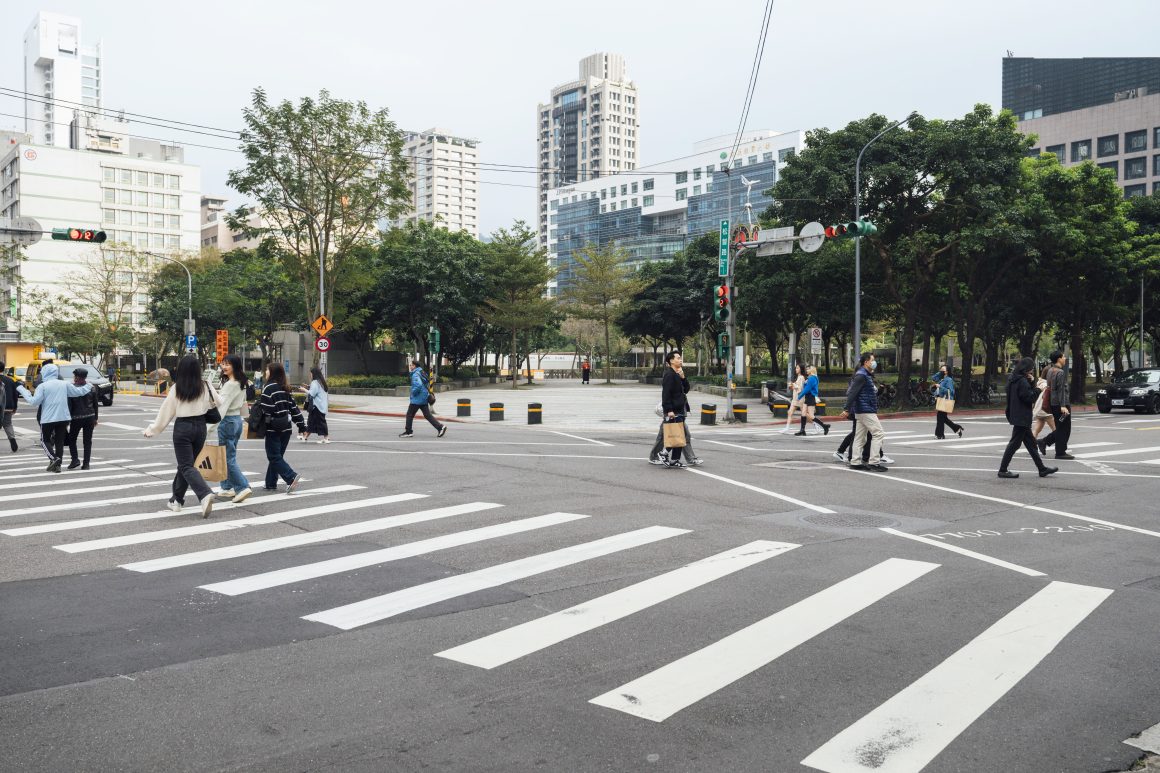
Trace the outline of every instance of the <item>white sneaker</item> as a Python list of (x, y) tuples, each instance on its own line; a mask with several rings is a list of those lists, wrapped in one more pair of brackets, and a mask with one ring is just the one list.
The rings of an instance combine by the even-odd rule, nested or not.
[(301, 442), (306, 442), (307, 440), (306, 436), (302, 433), (298, 434), (297, 439)]
[(841, 462), (847, 462), (846, 456), (839, 452), (834, 452), (832, 456), (836, 461)]
[(250, 497), (253, 493), (251, 489), (248, 487), (236, 493), (231, 501), (234, 503), (239, 503), (243, 502)]
[(703, 465), (703, 459), (699, 457), (691, 459), (687, 462), (687, 466), (697, 467)]
[(319, 440), (318, 441), (317, 439), (316, 444), (328, 444), (331, 442), (328, 438), (324, 438)]
[(213, 492), (215, 496), (222, 498), (231, 498), (235, 495), (233, 491), (229, 489), (219, 489)]
[(293, 493), (299, 485), (301, 481), (301, 476), (297, 475), (294, 480), (287, 484), (286, 494), (288, 495)]
[(894, 464), (895, 460), (883, 454), (880, 458), (880, 463), (889, 465), (890, 464)]
[(180, 512), (183, 507), (183, 503), (182, 503), (172, 499), (168, 501), (167, 506), (168, 509), (174, 512)]
[(215, 497), (211, 494), (199, 500), (201, 512), (203, 518), (208, 518), (212, 511), (215, 500)]

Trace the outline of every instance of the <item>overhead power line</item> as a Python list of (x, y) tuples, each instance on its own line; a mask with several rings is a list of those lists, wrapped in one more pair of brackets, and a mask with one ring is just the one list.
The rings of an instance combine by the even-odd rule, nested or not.
[(746, 127), (763, 57), (765, 43), (767, 39), (772, 12), (773, 0), (767, 0), (763, 15), (763, 20), (760, 30), (758, 43), (753, 63), (737, 131), (733, 146), (728, 162), (728, 169), (732, 167)]

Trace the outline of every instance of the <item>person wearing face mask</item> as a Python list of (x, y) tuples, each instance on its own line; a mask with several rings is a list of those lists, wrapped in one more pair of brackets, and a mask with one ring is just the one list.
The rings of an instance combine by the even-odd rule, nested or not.
[(858, 368), (848, 390), (845, 408), (840, 418), (847, 418), (852, 412), (857, 415), (856, 434), (853, 447), (859, 449), (870, 435), (870, 452), (867, 464), (851, 463), (853, 469), (867, 469), (877, 472), (886, 472), (888, 468), (881, 463), (881, 448), (885, 434), (878, 416), (877, 389), (871, 375), (876, 365), (873, 353), (864, 352), (860, 356)]

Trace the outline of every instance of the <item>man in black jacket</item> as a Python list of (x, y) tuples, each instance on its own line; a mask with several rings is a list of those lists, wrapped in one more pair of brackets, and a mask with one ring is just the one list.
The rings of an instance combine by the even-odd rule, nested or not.
[[(679, 381), (683, 393), (687, 395), (690, 385), (683, 372), (682, 354), (675, 350), (666, 356), (667, 368), (664, 378), (669, 378), (670, 372), (676, 376), (675, 381)], [(656, 465), (668, 465), (670, 461), (664, 447), (663, 424), (663, 419), (649, 457), (649, 463)], [(700, 466), (704, 461), (696, 456), (692, 448), (687, 420), (684, 424), (684, 430), (686, 445), (684, 449), (685, 463), (690, 466)], [(688, 414), (690, 408), (686, 396), (682, 402), (684, 414)], [(665, 413), (662, 408), (662, 420)]]
[(0, 361), (0, 422), (9, 441), (13, 454), (17, 451), (18, 447), (12, 423), (13, 416), (17, 407), (17, 400), (16, 381), (4, 373), (6, 365), (4, 361)]
[[(686, 395), (689, 385), (683, 371), (683, 361), (680, 353), (674, 350), (666, 355), (667, 368), (662, 381), (662, 413), (665, 421), (670, 422), (679, 418), (682, 424), (686, 443), (688, 443), (689, 437), (686, 419), (689, 409)], [(684, 447), (675, 447), (668, 450), (670, 458), (664, 462), (665, 466), (678, 468), (686, 466), (680, 459)], [(663, 441), (663, 424), (662, 426), (662, 443)], [(700, 464), (699, 459), (695, 463)]]
[(1058, 471), (1058, 468), (1045, 466), (1040, 457), (1031, 431), (1032, 419), (1032, 408), (1040, 391), (1033, 385), (1034, 373), (1034, 362), (1030, 357), (1024, 357), (1015, 366), (1008, 379), (1006, 417), (1012, 428), (1012, 436), (1004, 452), (998, 474), (999, 478), (1018, 478), (1020, 474), (1008, 471), (1008, 467), (1019, 446), (1024, 445), (1039, 471), (1039, 477), (1046, 477)]
[[(69, 470), (79, 467), (85, 470), (89, 469), (93, 431), (98, 421), (98, 401), (97, 390), (93, 389), (86, 394), (79, 397), (68, 398), (70, 417), (68, 443), (71, 459)], [(88, 373), (87, 369), (78, 367), (74, 371), (74, 384), (79, 387), (85, 385)], [(83, 436), (83, 464), (78, 457), (77, 441), (78, 435)]]
[(1055, 459), (1069, 460), (1076, 458), (1066, 451), (1071, 432), (1070, 409), (1070, 389), (1066, 372), (1067, 358), (1061, 350), (1055, 350), (1049, 356), (1051, 363), (1045, 376), (1050, 392), (1050, 405), (1043, 408), (1050, 411), (1055, 421), (1055, 430), (1037, 442), (1041, 455), (1046, 455), (1047, 446), (1055, 445)]

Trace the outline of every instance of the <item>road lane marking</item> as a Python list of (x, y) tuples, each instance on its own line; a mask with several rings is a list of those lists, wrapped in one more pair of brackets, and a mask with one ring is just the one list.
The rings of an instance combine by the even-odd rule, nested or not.
[(933, 546), (950, 551), (1030, 576), (1046, 576), (1044, 573), (960, 547), (956, 545), (940, 542), (928, 538), (899, 531), (893, 528), (881, 527), (880, 530), (887, 533)]
[(981, 436), (968, 439), (947, 438), (945, 439), (921, 440), (913, 441), (903, 439), (898, 442), (908, 446), (941, 444), (945, 444), (948, 447), (956, 447), (960, 445), (965, 445), (973, 443), (977, 441), (1002, 439), (1002, 436)]
[(691, 530), (657, 526), (652, 526), (541, 554), (442, 579), (305, 616), (304, 619), (348, 630), (379, 621), (416, 609), (582, 562), (687, 533)]
[[(343, 537), (357, 535), (501, 507), (497, 503), (476, 502), (387, 517), (306, 533), (245, 543), (162, 558), (124, 564), (121, 568), (139, 572), (150, 572), (262, 553), (285, 548), (328, 541)], [(376, 500), (365, 500), (360, 506), (374, 506)], [(394, 497), (382, 497), (378, 503), (387, 504)]]
[(122, 482), (115, 485), (86, 487), (78, 489), (68, 489), (56, 487), (48, 491), (30, 492), (0, 496), (0, 502), (21, 501), (35, 499), (52, 498), (58, 501), (57, 507), (70, 507), (74, 501), (70, 497), (81, 494), (121, 490), (156, 485), (171, 485), (172, 481), (151, 479), (129, 482)]
[(1113, 456), (1121, 456), (1125, 455), (1151, 453), (1160, 451), (1160, 446), (1153, 447), (1122, 449), (1111, 451), (1107, 451), (1077, 454), (1075, 456), (1080, 459), (1084, 459), (1101, 458)]
[(238, 578), (228, 581), (200, 586), (201, 589), (233, 596), (386, 563), (450, 548), (520, 533), (587, 518), (587, 515), (557, 512), (544, 515), (473, 529), (368, 552)]
[(741, 570), (799, 547), (797, 544), (758, 540), (715, 555), (569, 608), (498, 632), (438, 653), (437, 656), (486, 669), (492, 669), (638, 612)]
[(699, 442), (712, 444), (746, 450), (750, 451), (755, 450), (768, 450), (768, 448), (764, 448), (752, 445), (744, 445), (707, 439), (699, 439)]
[(755, 671), (869, 606), (937, 568), (939, 564), (891, 558), (825, 589), (718, 641), (593, 699), (592, 703), (656, 722), (660, 722)]
[[(71, 484), (97, 482), (126, 478), (140, 478), (148, 473), (123, 472), (122, 473), (89, 475), (81, 477), (68, 476), (67, 478), (61, 478), (61, 483), (66, 485)], [(49, 484), (44, 481), (30, 481), (19, 483), (8, 483), (0, 484), (0, 490), (6, 490), (43, 487)], [(68, 492), (58, 490), (51, 493), (56, 496), (66, 496)], [(117, 468), (113, 468), (108, 472), (114, 472)]]
[(581, 440), (601, 446), (609, 447), (613, 447), (613, 444), (571, 434), (557, 431), (551, 431), (552, 433), (575, 439)]
[(102, 419), (99, 422), (99, 428), (109, 427), (117, 429), (133, 431), (133, 430), (140, 431), (149, 425), (143, 423), (142, 425), (130, 425), (106, 421)]
[(819, 506), (810, 504), (798, 499), (762, 488), (690, 467), (687, 471), (746, 489), (753, 492), (776, 498), (794, 505), (821, 513), (832, 515), (835, 511)]
[(1038, 665), (1059, 643), (1113, 592), (1107, 589), (1057, 582), (1052, 582), (923, 676), (826, 743), (802, 761), (803, 765), (830, 773), (851, 773), (863, 771), (878, 773), (918, 773), (962, 733)]
[[(123, 523), (187, 516), (196, 510), (186, 510), (174, 512), (167, 509), (162, 511), (116, 515), (34, 525), (0, 531), (0, 534), (11, 536), (22, 536), (95, 527)], [(268, 494), (255, 496), (240, 504), (225, 501), (215, 504), (214, 513), (226, 510), (277, 503), (287, 503), (306, 497), (364, 489), (366, 487), (355, 485), (338, 485), (329, 487), (311, 488), (291, 495), (281, 494)], [(146, 497), (129, 498), (129, 501), (144, 501), (162, 498), (164, 495), (150, 495)], [(48, 508), (52, 510), (62, 509), (58, 504)], [(121, 503), (110, 499), (109, 503), (116, 504)]]

